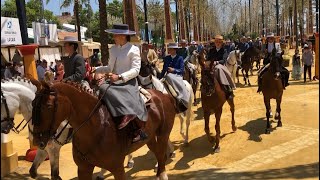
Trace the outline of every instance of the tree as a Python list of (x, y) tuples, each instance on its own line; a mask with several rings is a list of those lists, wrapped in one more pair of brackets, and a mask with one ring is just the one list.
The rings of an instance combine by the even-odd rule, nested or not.
[(108, 22), (107, 17), (107, 13), (106, 9), (107, 5), (106, 4), (106, 0), (99, 0), (99, 9), (100, 31), (100, 35), (101, 53), (101, 60), (104, 66), (108, 64), (109, 51), (108, 53), (108, 40), (107, 36), (108, 34), (103, 30), (107, 29), (107, 24)]
[[(29, 0), (26, 4), (27, 27), (32, 27), (32, 22), (37, 21), (39, 21), (40, 14), (41, 10), (41, 6), (38, 0)], [(17, 10), (15, 0), (6, 0), (2, 6), (1, 4), (1, 15), (4, 16), (9, 17), (13, 17), (17, 18), (16, 11)], [(56, 23), (58, 28), (60, 28), (62, 27), (56, 16), (54, 16), (52, 11), (48, 10), (44, 10), (44, 18), (49, 22)]]

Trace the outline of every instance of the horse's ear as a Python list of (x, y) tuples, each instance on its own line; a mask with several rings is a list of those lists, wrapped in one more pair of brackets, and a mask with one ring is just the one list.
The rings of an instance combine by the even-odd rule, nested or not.
[(41, 81), (41, 84), (44, 89), (48, 89), (49, 90), (50, 89), (50, 85), (44, 81)]
[(32, 84), (36, 86), (37, 87), (37, 91), (40, 91), (42, 87), (41, 81), (40, 83), (38, 80), (37, 80), (33, 78), (29, 78)]

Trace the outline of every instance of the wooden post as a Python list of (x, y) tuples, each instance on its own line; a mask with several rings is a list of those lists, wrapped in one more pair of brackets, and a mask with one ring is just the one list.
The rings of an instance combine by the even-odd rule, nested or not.
[(137, 18), (136, 11), (136, 5), (135, 0), (124, 0), (123, 3), (124, 10), (124, 14), (125, 24), (128, 24), (130, 30), (136, 32), (136, 35), (131, 37), (131, 40), (129, 41), (136, 43), (140, 43), (140, 35), (138, 27), (138, 22), (136, 16)]
[(315, 79), (319, 80), (319, 33), (317, 33), (319, 32), (315, 33), (315, 75), (313, 79)]
[(13, 147), (12, 140), (8, 140), (7, 134), (5, 134), (1, 133), (1, 178), (10, 173), (14, 171), (18, 166), (18, 156), (17, 152), (13, 151)]
[(186, 18), (185, 15), (184, 7), (185, 7), (183, 3), (183, 0), (178, 0), (178, 4), (179, 12), (178, 10), (179, 16), (180, 22), (179, 20), (180, 25), (179, 32), (180, 38), (182, 41), (182, 39), (186, 40), (186, 36), (185, 23), (184, 19)]

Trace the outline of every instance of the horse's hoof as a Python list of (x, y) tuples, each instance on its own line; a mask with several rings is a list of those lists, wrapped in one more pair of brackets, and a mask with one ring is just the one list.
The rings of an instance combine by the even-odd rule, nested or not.
[(276, 113), (275, 116), (274, 120), (275, 118), (275, 120), (279, 120), (280, 116), (279, 113)]
[(232, 126), (233, 133), (234, 132), (238, 129), (237, 128), (236, 126)]
[(283, 122), (279, 121), (278, 120), (277, 127), (282, 127), (282, 123)]
[(30, 176), (34, 179), (37, 177), (37, 173), (35, 169), (32, 167), (31, 167), (29, 171)]
[(126, 167), (129, 168), (133, 168), (134, 164), (134, 162), (128, 162)]
[(214, 148), (214, 153), (219, 153), (220, 151), (220, 147), (215, 148), (217, 147)]
[(169, 157), (172, 159), (176, 157), (176, 153), (174, 152), (173, 152), (169, 154)]
[(50, 179), (52, 180), (61, 180), (63, 179), (59, 176), (55, 176)]
[(251, 86), (250, 82), (248, 85), (249, 86)]
[(104, 176), (100, 176), (100, 175), (96, 177), (96, 180), (104, 180), (105, 179)]
[(265, 134), (270, 134), (270, 130), (268, 129), (266, 129), (265, 132)]

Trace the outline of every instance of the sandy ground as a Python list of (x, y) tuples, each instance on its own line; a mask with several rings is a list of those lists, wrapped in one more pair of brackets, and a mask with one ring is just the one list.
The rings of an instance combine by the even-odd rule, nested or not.
[[(228, 104), (225, 103), (221, 123), (222, 136), (220, 153), (213, 154), (212, 144), (208, 142), (204, 132), (204, 122), (199, 93), (197, 95), (199, 104), (193, 107), (194, 117), (190, 127), (190, 142), (188, 146), (183, 145), (183, 140), (179, 133), (180, 120), (176, 119), (171, 135), (177, 153), (175, 159), (169, 159), (166, 167), (169, 179), (183, 180), (188, 179), (282, 179), (318, 179), (319, 169), (319, 102), (319, 82), (308, 82), (304, 85), (303, 80), (297, 81), (290, 81), (290, 86), (284, 91), (282, 106), (282, 115), (283, 127), (277, 129), (274, 121), (273, 130), (269, 135), (264, 134), (266, 123), (263, 95), (256, 93), (257, 87), (256, 70), (254, 76), (250, 76), (252, 87), (240, 85), (235, 92), (235, 104), (236, 108), (235, 117), (238, 130), (232, 134), (231, 123), (231, 115)], [(145, 146), (134, 153), (135, 167), (131, 169), (126, 169), (128, 179), (155, 179), (154, 167), (156, 160), (154, 156)], [(14, 143), (14, 149), (19, 153), (19, 168), (13, 173), (2, 179), (8, 180), (17, 179), (31, 179), (28, 173), (31, 163), (24, 160), (25, 153), (29, 146), (26, 129), (20, 135), (11, 133), (10, 137)], [(60, 162), (60, 176), (64, 179), (77, 179), (77, 169), (72, 157), (71, 143), (62, 147)], [(50, 166), (49, 161), (45, 161), (38, 169), (39, 179), (50, 179)], [(215, 134), (214, 125), (216, 120), (212, 114), (210, 123), (211, 133)], [(109, 172), (105, 174), (106, 179), (114, 179)], [(275, 110), (275, 100), (272, 100), (272, 109)], [(100, 168), (96, 168), (94, 172), (98, 172)], [(241, 77), (240, 82), (244, 84)]]

